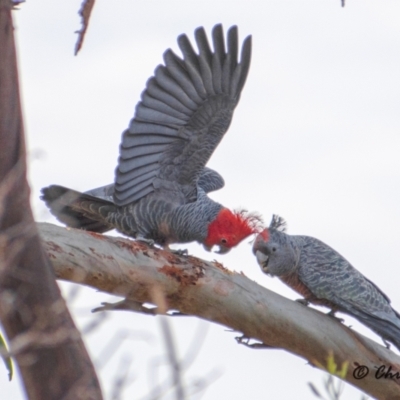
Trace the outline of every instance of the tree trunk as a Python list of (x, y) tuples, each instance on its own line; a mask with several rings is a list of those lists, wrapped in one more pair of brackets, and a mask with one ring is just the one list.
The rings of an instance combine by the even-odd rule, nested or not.
[(79, 333), (74, 325), (56, 282), (52, 268), (47, 256), (43, 250), (30, 207), (29, 198), (30, 191), (26, 177), (26, 157), (22, 116), (19, 93), (18, 78), (11, 11), (12, 4), (10, 0), (0, 0), (0, 318), (10, 345), (10, 351), (14, 357), (22, 376), (27, 397), (31, 400), (90, 399), (101, 399), (102, 395), (94, 369)]

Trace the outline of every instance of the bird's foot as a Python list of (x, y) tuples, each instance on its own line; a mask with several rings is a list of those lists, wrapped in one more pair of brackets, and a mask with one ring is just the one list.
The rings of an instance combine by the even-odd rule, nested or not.
[(156, 242), (152, 239), (145, 238), (144, 236), (138, 235), (136, 236), (136, 240), (141, 242), (145, 243), (151, 247), (154, 247), (155, 243)]
[(92, 310), (93, 314), (95, 312), (111, 310), (122, 310), (138, 312), (143, 313), (149, 315), (157, 315), (157, 307), (151, 308), (145, 307), (142, 303), (132, 300), (128, 299), (124, 299), (124, 300), (114, 303), (102, 302), (100, 307), (98, 307)]
[(168, 311), (167, 314), (169, 316), (190, 316), (187, 314), (183, 313), (179, 311)]
[(295, 301), (305, 306), (308, 306), (310, 303), (307, 299), (303, 298), (299, 299), (296, 299)]
[(275, 347), (268, 345), (262, 342), (260, 342), (250, 343), (251, 338), (244, 336), (246, 335), (241, 335), (243, 336), (235, 337), (235, 339), (239, 345), (240, 344), (253, 349), (271, 349), (275, 348)]
[[(92, 310), (93, 314), (95, 312), (111, 310), (121, 310), (137, 312), (142, 313), (148, 315), (159, 315), (158, 307), (154, 307), (150, 308), (143, 305), (143, 303), (128, 299), (123, 300), (115, 303), (102, 302), (100, 307), (98, 307)], [(181, 312), (174, 310), (170, 310), (172, 311), (168, 311), (166, 315), (171, 316), (189, 316)]]
[(163, 249), (169, 250), (172, 253), (179, 256), (188, 256), (189, 254), (187, 249), (171, 249), (168, 247)]
[(335, 316), (336, 311), (332, 310), (325, 314), (328, 316), (336, 320), (341, 323), (344, 323), (344, 319)]
[(182, 249), (172, 250), (171, 248), (171, 252), (174, 254), (182, 256), (188, 256), (189, 254), (187, 249)]

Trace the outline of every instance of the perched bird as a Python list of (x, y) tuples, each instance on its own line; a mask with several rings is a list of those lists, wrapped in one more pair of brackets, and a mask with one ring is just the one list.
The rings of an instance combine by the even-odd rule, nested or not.
[(264, 230), (257, 236), (253, 246), (253, 251), (263, 272), (272, 276), (278, 276), (280, 280), (302, 295), (307, 302), (331, 308), (331, 312), (339, 311), (352, 316), (381, 336), (385, 340), (392, 342), (400, 351), (400, 314), (391, 307), (389, 298), (372, 282), (365, 277), (337, 252), (316, 238), (305, 236), (289, 235), (285, 233), (286, 223), (282, 218), (274, 215), (269, 228)]
[(98, 232), (104, 232), (113, 229), (132, 237), (153, 242), (166, 247), (172, 243), (200, 242), (209, 252), (214, 245), (219, 245), (219, 253), (225, 253), (257, 230), (260, 218), (244, 211), (232, 211), (209, 198), (207, 193), (224, 187), (224, 180), (217, 172), (205, 166), (230, 125), (234, 110), (238, 102), (249, 70), (251, 55), (251, 36), (247, 37), (243, 43), (239, 63), (238, 58), (238, 30), (236, 26), (231, 27), (227, 34), (226, 49), (222, 25), (216, 25), (212, 31), (213, 51), (209, 44), (204, 28), (200, 27), (195, 32), (198, 54), (194, 50), (187, 36), (182, 34), (177, 39), (184, 58), (178, 57), (170, 48), (163, 54), (164, 65), (159, 65), (147, 83), (128, 129), (123, 133), (114, 183), (82, 193), (61, 186), (53, 185), (43, 189), (41, 198), (58, 220), (71, 227)]

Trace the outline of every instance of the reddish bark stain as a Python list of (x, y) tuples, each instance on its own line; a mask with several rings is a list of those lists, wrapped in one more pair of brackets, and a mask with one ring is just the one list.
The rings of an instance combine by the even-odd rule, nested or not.
[(165, 265), (158, 271), (169, 277), (174, 279), (179, 283), (184, 286), (192, 285), (196, 285), (197, 281), (204, 276), (203, 270), (198, 268), (191, 268), (191, 271), (186, 270), (186, 271), (178, 267), (171, 265)]
[(46, 242), (49, 248), (49, 250), (59, 253), (62, 253), (63, 251), (63, 250), (60, 246), (55, 243), (51, 241), (48, 241)]
[(86, 231), (86, 233), (98, 239), (104, 240), (107, 238), (103, 235), (95, 232), (87, 231)]
[(182, 264), (186, 262), (186, 260), (182, 260), (181, 257), (176, 254), (172, 253), (168, 250), (162, 250), (162, 255), (166, 260), (167, 261), (172, 264)]
[(228, 296), (231, 292), (235, 285), (233, 283), (225, 281), (221, 281), (217, 282), (213, 289), (216, 294), (223, 296)]
[(135, 254), (139, 251), (144, 252), (142, 253), (148, 256), (149, 256), (147, 252), (145, 251), (149, 250), (149, 246), (139, 241), (129, 241), (119, 240), (114, 243), (120, 248), (122, 248), (127, 250)]
[(89, 248), (89, 249), (92, 253), (98, 257), (103, 259), (114, 260), (114, 257), (110, 255), (105, 254), (101, 254), (97, 253), (95, 249), (90, 247)]
[(234, 274), (234, 272), (230, 270), (223, 266), (224, 265), (218, 262), (219, 261), (214, 260), (213, 263), (213, 265), (224, 272), (228, 274)]

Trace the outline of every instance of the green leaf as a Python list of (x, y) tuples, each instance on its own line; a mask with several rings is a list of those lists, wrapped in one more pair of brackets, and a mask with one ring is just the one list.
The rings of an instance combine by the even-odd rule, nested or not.
[[(8, 373), (9, 381), (11, 381), (13, 376), (13, 366), (11, 358), (9, 356), (1, 354), (1, 356), (7, 369)], [(7, 351), (7, 348), (6, 343), (2, 335), (0, 333), (0, 350), (4, 350)]]
[(327, 359), (327, 370), (330, 374), (335, 375), (336, 375), (337, 369), (337, 365), (334, 360), (334, 357), (332, 352), (331, 351)]

